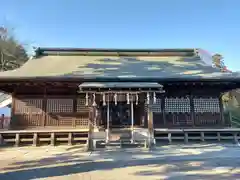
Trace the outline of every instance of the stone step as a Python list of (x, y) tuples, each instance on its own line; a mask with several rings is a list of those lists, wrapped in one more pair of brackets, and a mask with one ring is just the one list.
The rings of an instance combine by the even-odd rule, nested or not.
[(110, 140), (107, 144), (105, 141), (101, 140), (97, 141), (95, 145), (95, 148), (107, 148), (111, 147), (124, 148), (133, 148), (142, 147), (146, 147), (146, 145), (147, 141), (136, 141), (132, 142), (130, 138), (129, 139), (119, 140), (115, 140), (117, 141)]

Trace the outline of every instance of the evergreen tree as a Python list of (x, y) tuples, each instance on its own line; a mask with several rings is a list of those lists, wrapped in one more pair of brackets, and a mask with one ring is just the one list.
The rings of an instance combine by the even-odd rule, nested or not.
[(230, 72), (227, 68), (224, 62), (224, 58), (221, 56), (223, 55), (221, 55), (217, 53), (218, 54), (214, 54), (212, 57), (213, 64), (217, 69), (218, 67), (221, 71), (226, 72)]

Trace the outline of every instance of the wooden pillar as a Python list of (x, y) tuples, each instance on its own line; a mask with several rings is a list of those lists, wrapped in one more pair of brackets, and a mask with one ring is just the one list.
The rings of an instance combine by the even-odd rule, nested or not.
[(172, 142), (172, 133), (170, 131), (168, 134), (168, 139), (170, 145)]
[[(89, 121), (88, 126), (89, 126), (88, 139), (88, 144), (87, 142), (88, 147), (87, 147), (89, 151), (93, 150), (93, 139), (94, 127), (95, 115), (95, 111), (96, 107), (94, 106), (92, 106), (89, 111), (89, 119), (88, 123)], [(92, 101), (91, 102), (92, 104)]]
[(111, 137), (110, 132), (110, 94), (108, 94), (108, 96), (107, 100), (108, 98), (107, 103), (107, 120), (106, 125), (107, 123), (106, 130), (106, 143), (109, 143), (110, 138), (111, 139), (110, 135)]
[(93, 136), (94, 128), (93, 121), (92, 117), (90, 118), (89, 119), (89, 125), (88, 140), (88, 149), (89, 151), (93, 150)]
[(100, 113), (101, 113), (99, 108), (101, 101), (101, 95), (97, 94), (99, 95), (96, 95), (96, 103), (97, 105), (94, 110), (95, 110), (95, 125), (98, 127), (100, 127)]
[(134, 140), (134, 108), (133, 101), (131, 101), (131, 109), (130, 107), (131, 111), (131, 141), (133, 144)]
[(187, 143), (188, 143), (188, 133), (186, 132), (184, 132), (184, 142)]
[(50, 136), (50, 145), (53, 146), (55, 145), (55, 133), (53, 131)]
[(189, 97), (190, 99), (190, 108), (191, 118), (193, 122), (193, 126), (195, 126), (195, 117), (196, 119), (194, 108), (194, 97), (191, 93)]
[(224, 117), (224, 111), (222, 99), (222, 94), (220, 93), (219, 97), (219, 101), (220, 115), (220, 120), (219, 124), (225, 126), (226, 123)]
[(139, 109), (138, 114), (139, 112), (140, 123), (139, 123), (141, 127), (144, 127), (145, 129), (146, 125), (146, 120), (145, 122), (146, 118), (145, 119), (146, 115), (146, 112), (144, 99), (144, 95), (142, 94), (140, 94), (139, 97), (139, 103), (138, 101), (139, 105)]
[(217, 138), (220, 143), (221, 140), (221, 136), (220, 132), (217, 132)]
[(15, 121), (15, 117), (16, 105), (16, 88), (14, 88), (14, 90), (12, 94), (12, 101), (11, 114), (10, 127), (9, 128), (13, 127), (12, 126), (13, 121)]
[(43, 113), (42, 120), (42, 126), (46, 126), (47, 112), (47, 89), (48, 88), (44, 87), (43, 102), (43, 108), (42, 106), (43, 110), (44, 114)]
[(0, 134), (0, 144), (1, 146), (4, 142), (3, 136), (4, 135)]
[(163, 123), (166, 128), (167, 124), (166, 120), (165, 107), (165, 97), (164, 95), (161, 99), (161, 109), (162, 113), (163, 117), (162, 115), (163, 121)]
[(201, 141), (204, 142), (205, 141), (205, 137), (203, 136), (205, 136), (204, 132), (200, 132), (201, 137)]
[(235, 132), (233, 133), (234, 141), (237, 145), (238, 143), (238, 136), (237, 138), (238, 132)]
[(18, 147), (20, 143), (20, 135), (21, 134), (17, 133), (15, 135), (15, 146)]
[(153, 121), (153, 113), (150, 109), (149, 107), (148, 110), (148, 127), (149, 135), (149, 139), (148, 144), (150, 149), (153, 143), (154, 134)]
[(72, 133), (68, 133), (68, 145), (72, 145), (72, 140), (73, 138)]
[(38, 134), (36, 133), (34, 133), (33, 138), (33, 146), (37, 146), (38, 142)]
[(76, 118), (73, 119), (72, 126), (75, 127), (76, 127), (76, 123), (77, 111), (77, 105), (78, 95), (76, 94), (73, 98), (73, 109), (74, 117)]

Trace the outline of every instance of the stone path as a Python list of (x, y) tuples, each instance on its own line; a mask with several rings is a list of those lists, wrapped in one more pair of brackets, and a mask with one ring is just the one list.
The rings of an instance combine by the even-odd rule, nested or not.
[(172, 145), (159, 147), (150, 152), (144, 149), (140, 150), (133, 149), (100, 151), (96, 152), (83, 152), (81, 147), (76, 146), (42, 147), (3, 148), (0, 148), (0, 180), (30, 180), (34, 179), (59, 180), (120, 180), (126, 179), (137, 180), (158, 180), (162, 179), (171, 180), (186, 180), (191, 179), (195, 180), (206, 179), (216, 180), (235, 179), (240, 179), (240, 147), (233, 145), (229, 146), (216, 144), (196, 145)]

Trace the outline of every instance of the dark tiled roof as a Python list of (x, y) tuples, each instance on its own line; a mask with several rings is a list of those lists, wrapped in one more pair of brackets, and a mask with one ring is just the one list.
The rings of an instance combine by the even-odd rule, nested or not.
[(12, 71), (0, 72), (0, 79), (40, 78), (118, 78), (159, 78), (163, 79), (167, 78), (198, 79), (231, 78), (235, 77), (235, 74), (230, 72), (224, 73), (204, 61), (198, 54), (195, 49), (157, 50), (109, 50), (73, 49), (39, 49), (36, 58), (30, 60), (21, 67)]

